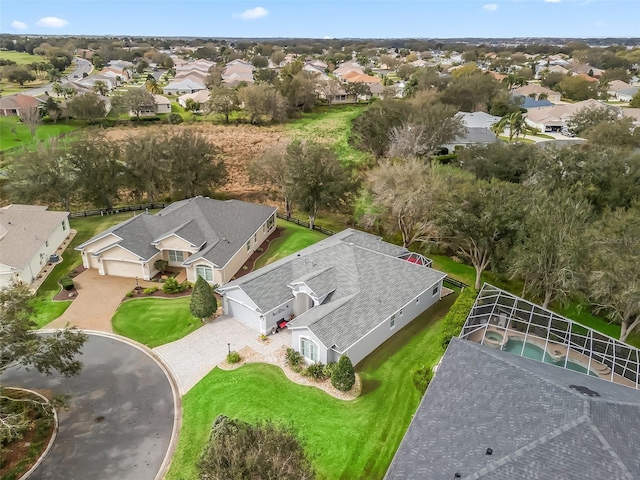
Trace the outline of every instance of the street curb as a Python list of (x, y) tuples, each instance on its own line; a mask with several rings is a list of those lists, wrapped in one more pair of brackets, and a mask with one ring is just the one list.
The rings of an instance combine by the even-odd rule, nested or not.
[[(182, 423), (182, 399), (179, 391), (178, 384), (171, 370), (161, 357), (146, 346), (129, 338), (112, 333), (87, 329), (77, 329), (87, 334), (114, 339), (138, 349), (154, 360), (158, 364), (168, 380), (171, 387), (174, 401), (174, 415), (173, 430), (167, 451), (158, 472), (155, 477), (155, 480), (160, 480), (164, 478), (170, 467), (172, 458), (177, 446), (180, 431)], [(40, 329), (37, 333), (53, 333), (64, 329)]]

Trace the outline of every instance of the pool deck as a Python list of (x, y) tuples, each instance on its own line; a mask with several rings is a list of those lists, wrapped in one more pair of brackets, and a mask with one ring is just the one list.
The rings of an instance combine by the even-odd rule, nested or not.
[(565, 345), (551, 341), (547, 342), (544, 338), (531, 334), (526, 335), (521, 332), (516, 330), (493, 326), (486, 327), (486, 333), (494, 332), (502, 336), (502, 341), (488, 338), (485, 335), (485, 329), (481, 328), (466, 337), (468, 340), (493, 347), (502, 349), (509, 340), (517, 340), (529, 343), (533, 344), (546, 351), (549, 356), (555, 361), (564, 361), (568, 354), (568, 360), (578, 364), (597, 374), (602, 379), (634, 388), (637, 388), (634, 382), (612, 371), (608, 365), (598, 362), (579, 352), (570, 348)]

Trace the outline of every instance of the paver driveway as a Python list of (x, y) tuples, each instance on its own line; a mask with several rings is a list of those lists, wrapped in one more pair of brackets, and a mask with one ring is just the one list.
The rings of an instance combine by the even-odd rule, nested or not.
[(78, 376), (69, 378), (56, 374), (45, 376), (34, 370), (9, 369), (0, 376), (2, 383), (11, 386), (51, 390), (56, 394), (70, 395), (68, 409), (59, 410), (59, 430), (51, 451), (29, 478), (33, 480), (51, 480), (55, 479), (74, 480), (86, 479), (97, 480), (153, 480), (167, 464), (165, 460), (173, 435), (177, 435), (176, 399), (169, 379), (159, 364), (144, 351), (116, 338), (91, 334), (82, 351), (83, 368)]
[(226, 316), (221, 316), (181, 339), (174, 342), (157, 347), (153, 350), (170, 368), (178, 384), (181, 396), (185, 394), (215, 367), (225, 359), (228, 352), (228, 342), (232, 351), (238, 351), (245, 347), (250, 347), (267, 358), (282, 346), (290, 347), (291, 339), (291, 333), (286, 329), (274, 335), (269, 336), (270, 341), (267, 345), (259, 339), (259, 333), (232, 317)]
[[(111, 320), (125, 294), (134, 288), (135, 279), (115, 276), (101, 276), (96, 269), (88, 269), (74, 278), (75, 285), (78, 295), (64, 313), (51, 323), (47, 324), (45, 328), (63, 328), (68, 323), (79, 328), (108, 332), (112, 332)], [(157, 285), (150, 282), (138, 281), (139, 285), (144, 287), (153, 285)]]

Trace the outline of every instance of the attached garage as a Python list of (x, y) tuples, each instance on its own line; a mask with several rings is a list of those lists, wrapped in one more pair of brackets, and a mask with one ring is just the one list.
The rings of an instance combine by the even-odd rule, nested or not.
[(122, 261), (111, 261), (103, 260), (104, 275), (108, 275), (134, 278), (135, 277), (143, 278), (144, 273), (143, 271), (142, 264)]
[(244, 305), (228, 297), (226, 297), (226, 313), (258, 331), (260, 331), (260, 315)]

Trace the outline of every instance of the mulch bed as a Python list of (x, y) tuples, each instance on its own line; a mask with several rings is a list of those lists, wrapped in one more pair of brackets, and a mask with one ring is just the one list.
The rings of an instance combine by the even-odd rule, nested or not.
[(285, 230), (284, 228), (278, 227), (275, 230), (260, 246), (264, 251), (254, 251), (247, 261), (245, 263), (238, 271), (233, 278), (239, 278), (253, 271), (257, 260), (268, 252), (271, 242), (276, 239), (282, 236)]
[(181, 292), (172, 294), (165, 293), (162, 289), (162, 285), (160, 282), (158, 290), (150, 294), (143, 293), (144, 289), (143, 287), (137, 287), (130, 291), (134, 293), (134, 295), (130, 297), (123, 297), (122, 302), (132, 299), (141, 298), (149, 298), (153, 297), (168, 298), (178, 298), (188, 296), (190, 296), (193, 290), (190, 288)]
[[(53, 297), (52, 301), (72, 301), (77, 298), (78, 292), (75, 287), (70, 290), (66, 290), (62, 289)], [(73, 279), (74, 278), (87, 269), (83, 266), (81, 264), (68, 274), (69, 277)]]

